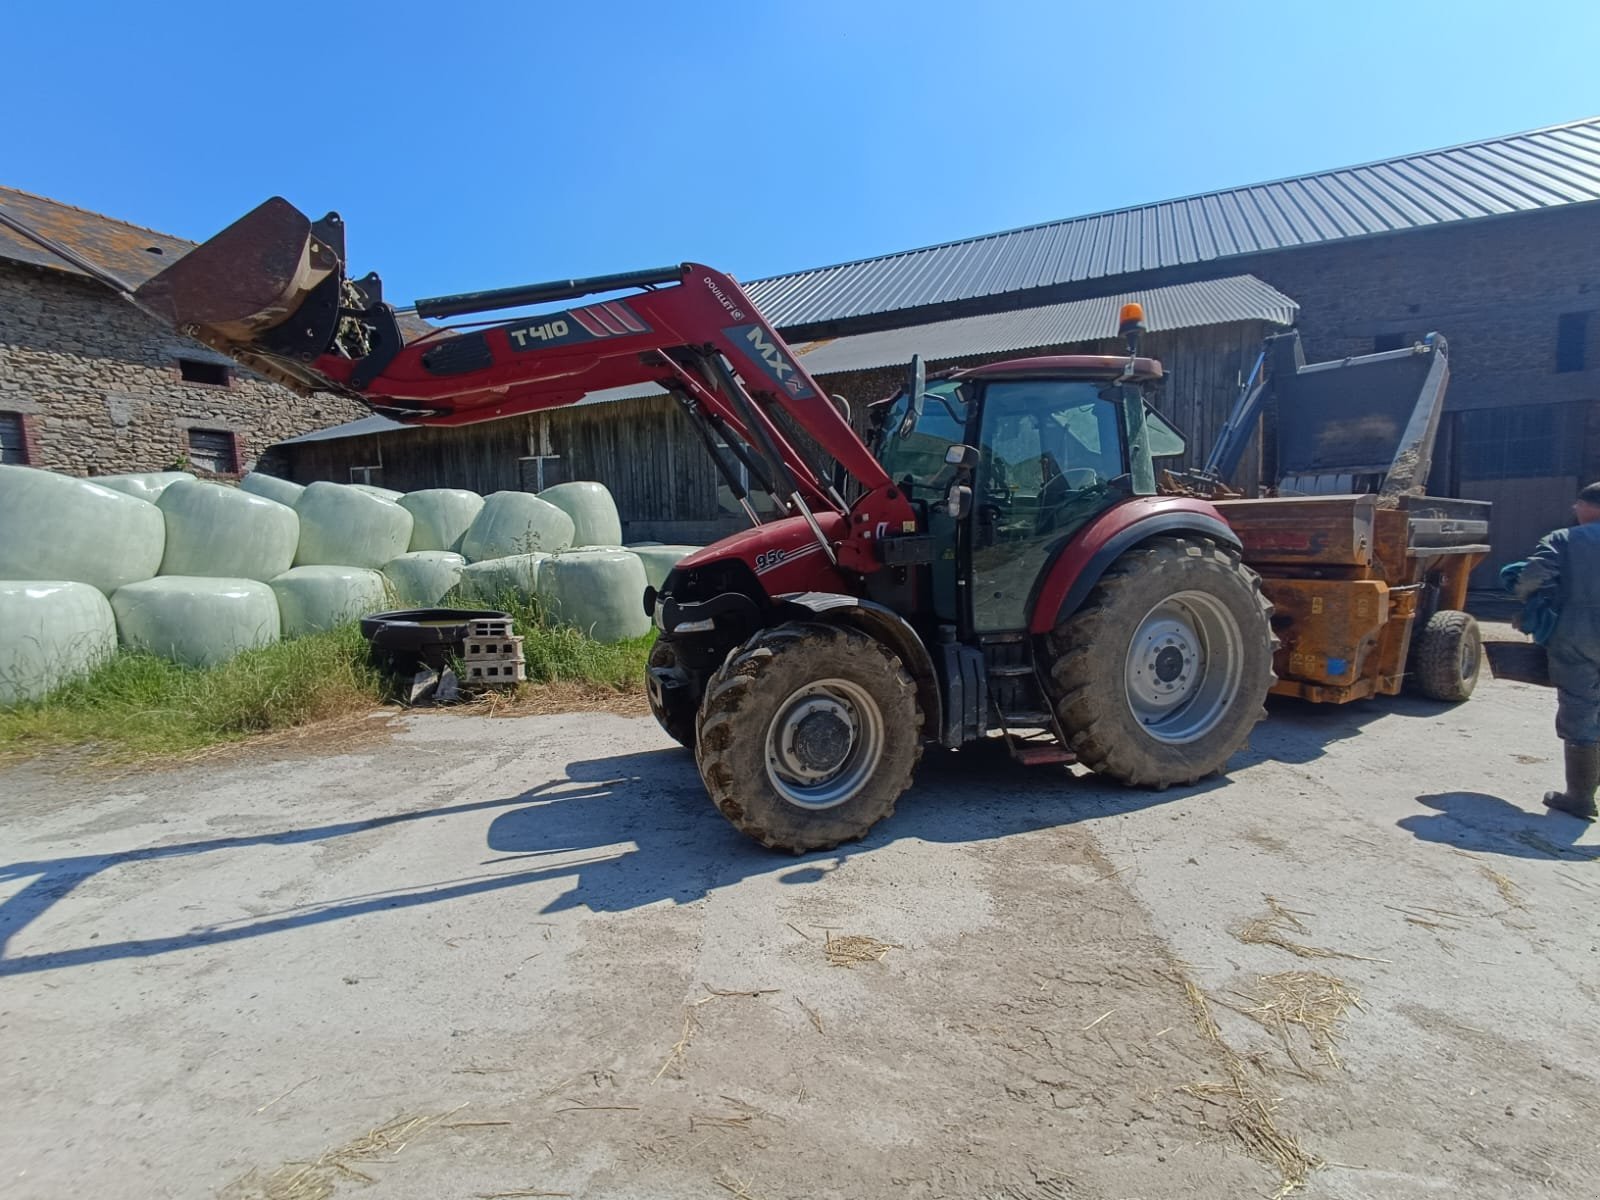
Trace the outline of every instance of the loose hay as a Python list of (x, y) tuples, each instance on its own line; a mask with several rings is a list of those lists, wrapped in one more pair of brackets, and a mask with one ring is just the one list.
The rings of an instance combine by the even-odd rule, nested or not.
[(1478, 864), (1479, 871), (1494, 884), (1508, 905), (1515, 908), (1525, 908), (1525, 902), (1521, 897), (1517, 886), (1511, 879), (1482, 862)]
[(1260, 977), (1253, 992), (1239, 994), (1249, 1003), (1235, 1009), (1278, 1035), (1291, 1059), (1300, 1067), (1291, 1034), (1291, 1026), (1304, 1030), (1314, 1051), (1333, 1069), (1343, 1069), (1333, 1049), (1342, 1031), (1344, 1018), (1352, 1008), (1362, 1008), (1359, 996), (1342, 981), (1333, 976), (1316, 972), (1286, 972)]
[(1283, 931), (1287, 929), (1302, 934), (1310, 933), (1308, 929), (1298, 918), (1303, 915), (1288, 909), (1272, 896), (1263, 896), (1269, 908), (1268, 914), (1253, 918), (1233, 933), (1243, 943), (1275, 946), (1302, 958), (1313, 959), (1341, 958), (1361, 961), (1380, 962), (1384, 960), (1304, 944), (1285, 938)]
[(835, 938), (830, 931), (825, 944), (825, 954), (829, 965), (848, 968), (865, 963), (882, 961), (889, 951), (904, 948), (896, 944), (888, 943), (866, 935), (846, 935)]
[(267, 1176), (253, 1170), (223, 1191), (226, 1200), (326, 1200), (334, 1194), (336, 1182), (343, 1179), (373, 1184), (374, 1178), (352, 1164), (380, 1162), (380, 1155), (397, 1155), (422, 1132), (460, 1111), (464, 1106), (427, 1117), (422, 1115), (401, 1116), (344, 1145), (327, 1151), (311, 1162), (289, 1162)]
[(1205, 1102), (1221, 1104), (1225, 1108), (1227, 1128), (1247, 1155), (1279, 1171), (1280, 1185), (1272, 1200), (1278, 1200), (1302, 1188), (1310, 1174), (1325, 1164), (1305, 1151), (1294, 1137), (1278, 1128), (1274, 1119), (1278, 1100), (1260, 1093), (1245, 1071), (1246, 1062), (1225, 1042), (1212, 1016), (1206, 996), (1186, 975), (1181, 980), (1199, 1031), (1221, 1051), (1229, 1083), (1204, 1082), (1185, 1086), (1179, 1090)]

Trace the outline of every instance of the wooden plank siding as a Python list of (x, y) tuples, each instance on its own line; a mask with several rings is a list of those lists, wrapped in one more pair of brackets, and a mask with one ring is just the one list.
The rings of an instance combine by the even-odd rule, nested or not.
[[(718, 507), (718, 475), (693, 429), (671, 398), (662, 396), (562, 409), (460, 427), (403, 429), (372, 436), (281, 445), (273, 452), (295, 482), (350, 481), (352, 468), (382, 467), (372, 481), (403, 492), (435, 487), (461, 487), (484, 493), (523, 488), (522, 458), (540, 452), (542, 420), (550, 452), (561, 457), (547, 467), (555, 480), (596, 479), (611, 489), (630, 536), (650, 536), (654, 527), (696, 523), (736, 528), (744, 523)], [(1161, 359), (1167, 372), (1158, 407), (1189, 439), (1190, 452), (1178, 466), (1203, 462), (1268, 331), (1260, 321), (1147, 335), (1142, 352)], [(904, 368), (890, 367), (820, 377), (824, 389), (849, 401), (857, 430), (865, 430), (870, 405), (898, 388)], [(1115, 354), (1123, 348), (1115, 339), (930, 362), (930, 369), (973, 365), (1017, 357), (1073, 353)], [(795, 437), (809, 449), (810, 438)]]

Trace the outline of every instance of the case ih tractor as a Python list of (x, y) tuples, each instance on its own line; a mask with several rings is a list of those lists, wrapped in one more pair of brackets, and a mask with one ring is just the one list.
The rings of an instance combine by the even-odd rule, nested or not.
[[(283, 200), (273, 198), (136, 290), (131, 298), (178, 330), (293, 388), (344, 393), (403, 423), (463, 424), (572, 404), (591, 391), (652, 381), (674, 395), (755, 526), (686, 558), (642, 601), (660, 631), (647, 674), (652, 707), (663, 728), (694, 752), (709, 795), (734, 826), (768, 846), (801, 853), (859, 837), (894, 810), (927, 744), (954, 749), (1000, 736), (1022, 762), (1076, 762), (1122, 783), (1155, 789), (1215, 775), (1246, 742), (1274, 679), (1270, 609), (1230, 527), (1203, 498), (1157, 495), (1156, 461), (1183, 452), (1183, 441), (1150, 404), (1161, 365), (1136, 353), (1142, 313), (1123, 311), (1128, 356), (1029, 358), (926, 377), (915, 362), (900, 393), (873, 409), (869, 446), (730, 277), (698, 264), (419, 301), (419, 316), (440, 318), (632, 291), (626, 297), (405, 340), (376, 276), (346, 277), (342, 225), (333, 213), (314, 224)], [(776, 500), (779, 515), (762, 522), (740, 482), (746, 475)]]

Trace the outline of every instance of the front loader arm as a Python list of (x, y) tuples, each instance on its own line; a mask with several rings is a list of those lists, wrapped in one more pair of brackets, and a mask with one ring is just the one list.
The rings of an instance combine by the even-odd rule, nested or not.
[(136, 290), (135, 299), (166, 316), (176, 328), (301, 391), (332, 390), (352, 395), (382, 414), (415, 425), (459, 425), (571, 405), (595, 391), (653, 382), (673, 392), (692, 410), (772, 458), (780, 487), (800, 493), (807, 505), (849, 511), (820, 470), (795, 448), (771, 413), (777, 405), (873, 496), (872, 525), (889, 519), (897, 532), (913, 515), (884, 470), (780, 337), (731, 277), (699, 264), (420, 301), (418, 316), (450, 316), (571, 299), (633, 286), (643, 291), (469, 330), (439, 330), (405, 342), (375, 274), (354, 282), (346, 278), (342, 226), (334, 213), (314, 224), (281, 198), (271, 199)]

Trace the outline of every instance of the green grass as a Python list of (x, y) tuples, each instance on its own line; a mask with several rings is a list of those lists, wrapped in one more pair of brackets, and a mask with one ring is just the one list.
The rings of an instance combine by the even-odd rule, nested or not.
[[(12, 757), (46, 751), (89, 747), (100, 758), (123, 760), (182, 755), (256, 735), (369, 712), (392, 699), (384, 678), (368, 664), (366, 644), (354, 624), (335, 631), (304, 637), (247, 652), (213, 669), (184, 667), (150, 655), (121, 650), (98, 670), (57, 690), (44, 700), (0, 709), (0, 756)], [(593, 683), (622, 690), (639, 687), (655, 633), (620, 644), (601, 644), (568, 627), (548, 628), (533, 605), (508, 597), (494, 606), (512, 612), (516, 630), (523, 638), (529, 685), (558, 681)]]
[(530, 682), (588, 682), (623, 688), (635, 687), (642, 681), (646, 662), (656, 637), (654, 630), (640, 638), (613, 644), (597, 642), (570, 626), (552, 626), (545, 623), (536, 601), (510, 592), (482, 606), (508, 612), (512, 616), (514, 632), (523, 636), (526, 672)]
[(373, 708), (384, 700), (383, 682), (367, 663), (365, 645), (354, 625), (336, 631), (297, 639), (246, 652), (215, 668), (187, 668), (147, 654), (121, 651), (93, 673), (68, 684), (42, 700), (0, 710), (0, 754), (89, 746), (112, 759), (179, 755), (256, 734), (293, 727)]

